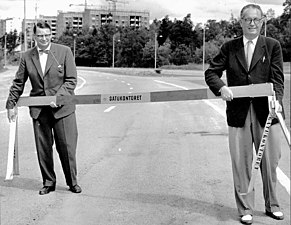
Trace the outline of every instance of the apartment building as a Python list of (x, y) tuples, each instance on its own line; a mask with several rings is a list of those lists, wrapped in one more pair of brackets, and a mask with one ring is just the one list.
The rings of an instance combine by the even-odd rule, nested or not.
[(83, 14), (84, 22), (87, 26), (91, 27), (95, 26), (97, 28), (109, 23), (111, 23), (116, 24), (114, 25), (118, 27), (122, 27), (129, 26), (138, 28), (141, 27), (145, 27), (149, 28), (149, 20), (150, 14), (148, 11), (144, 11), (122, 10), (117, 10), (114, 12), (104, 9), (85, 9), (84, 13)]
[(79, 30), (82, 29), (83, 25), (83, 12), (68, 12), (58, 11), (57, 20), (57, 26), (56, 35), (58, 36), (62, 35), (62, 34), (67, 28), (71, 28), (75, 30)]
[(0, 19), (0, 37), (1, 37), (7, 33), (14, 32), (16, 30), (18, 33), (21, 32), (22, 26), (22, 19), (20, 18), (9, 18), (5, 19)]
[(52, 35), (53, 39), (56, 35), (57, 33), (57, 16), (48, 16), (40, 15), (40, 18), (38, 19), (43, 20), (46, 22), (51, 26)]
[[(40, 15), (39, 19), (26, 19), (26, 23), (27, 39), (29, 45), (33, 45), (33, 28), (36, 21), (40, 19), (44, 20), (50, 24), (52, 29), (52, 34), (53, 38), (61, 36), (67, 28), (75, 30), (81, 30), (84, 26), (89, 27), (94, 27), (98, 28), (106, 24), (115, 24), (116, 27), (122, 27), (129, 26), (138, 28), (143, 27), (149, 28), (149, 23), (150, 13), (147, 11), (125, 10), (114, 10), (114, 11), (104, 8), (97, 9), (91, 8), (86, 8), (81, 12), (68, 12), (58, 11), (57, 16), (50, 16)], [(0, 37), (4, 35), (7, 29), (7, 24), (8, 20), (0, 20)], [(20, 21), (21, 26), (17, 29), (18, 33), (23, 32), (24, 26), (24, 21), (23, 19), (21, 23)], [(15, 24), (10, 26), (16, 26)]]

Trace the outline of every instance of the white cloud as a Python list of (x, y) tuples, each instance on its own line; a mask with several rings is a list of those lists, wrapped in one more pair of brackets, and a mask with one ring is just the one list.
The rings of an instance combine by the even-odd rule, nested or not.
[[(283, 4), (284, 0), (203, 0), (199, 1), (191, 0), (161, 0), (157, 1), (151, 0), (136, 0), (135, 4), (145, 8), (151, 12), (151, 19), (158, 18), (162, 18), (167, 15), (171, 18), (183, 19), (190, 12), (193, 23), (205, 22), (209, 19), (214, 19), (218, 21), (223, 20), (229, 20), (232, 13), (235, 17), (239, 17), (240, 11), (243, 6), (247, 4), (255, 2), (262, 1), (262, 5), (261, 6), (264, 12), (271, 8), (275, 10), (276, 16), (282, 15), (283, 9)], [(271, 2), (277, 3), (272, 5), (266, 3), (273, 3)]]
[[(153, 0), (119, 0), (119, 2), (123, 1), (127, 1), (129, 4), (117, 4), (117, 8), (124, 9), (129, 9), (146, 10), (150, 11), (151, 20), (155, 18), (160, 19), (167, 15), (171, 18), (183, 19), (190, 12), (193, 23), (205, 22), (209, 19), (222, 20), (228, 20), (232, 14), (237, 18), (242, 7), (250, 2), (260, 4), (264, 12), (271, 8), (275, 10), (276, 16), (282, 15), (283, 9), (283, 2), (286, 0), (198, 0), (158, 0), (160, 1)], [(26, 0), (26, 18), (35, 18), (36, 13), (39, 14), (52, 16), (57, 14), (57, 10), (70, 11), (83, 10), (84, 6), (76, 6), (79, 4), (84, 4), (85, 0)], [(23, 18), (24, 12), (24, 0), (0, 0), (0, 19), (11, 17)], [(109, 6), (109, 2), (105, 0), (87, 0), (88, 6), (93, 5), (107, 7)], [(75, 4), (71, 7), (69, 7), (70, 4)], [(37, 11), (35, 8), (37, 2)]]
[(284, 0), (247, 0), (247, 2), (252, 3), (263, 5), (265, 4), (270, 5), (281, 5), (282, 7)]

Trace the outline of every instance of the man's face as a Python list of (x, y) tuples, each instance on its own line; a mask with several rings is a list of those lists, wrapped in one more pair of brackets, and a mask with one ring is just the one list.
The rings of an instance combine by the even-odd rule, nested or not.
[(247, 39), (253, 39), (257, 37), (260, 33), (263, 23), (263, 19), (261, 14), (259, 10), (254, 8), (249, 8), (244, 11), (243, 16), (240, 21), (240, 24), (242, 28), (243, 32)]
[(38, 28), (37, 26), (36, 32), (34, 36), (35, 41), (36, 41), (37, 45), (40, 49), (44, 49), (43, 50), (47, 48), (51, 41), (51, 32), (49, 28)]

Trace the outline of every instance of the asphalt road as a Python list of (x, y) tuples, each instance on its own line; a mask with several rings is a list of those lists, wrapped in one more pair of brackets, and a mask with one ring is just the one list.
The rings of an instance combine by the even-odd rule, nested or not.
[[(38, 191), (42, 186), (41, 178), (36, 156), (31, 119), (26, 108), (19, 108), (19, 141), (20, 175), (15, 177), (12, 182), (4, 182), (6, 170), (9, 126), (4, 105), (9, 85), (14, 74), (12, 69), (8, 72), (2, 73), (0, 80), (0, 131), (1, 135), (0, 144), (1, 149), (0, 154), (0, 217), (1, 225), (149, 225), (180, 225), (184, 224), (199, 225), (210, 225), (215, 224), (228, 225), (239, 224), (233, 193), (233, 186), (224, 109), (224, 103), (220, 100), (106, 105), (77, 105), (77, 119), (79, 131), (79, 139), (77, 153), (79, 183), (83, 190), (82, 194), (74, 194), (68, 191), (57, 155), (55, 153), (55, 166), (57, 177), (57, 186), (56, 191), (44, 196), (39, 196)], [(78, 70), (79, 82), (77, 94), (120, 93), (176, 90), (205, 87), (200, 72), (193, 72), (193, 76), (154, 77), (150, 76), (125, 76), (82, 70)], [(254, 224), (290, 224), (290, 152), (282, 136), (283, 144), (282, 158), (279, 165), (279, 174), (281, 181), (278, 185), (278, 194), (281, 206), (285, 213), (285, 221), (275, 221), (265, 216), (261, 180), (257, 178), (256, 189), (256, 207)]]

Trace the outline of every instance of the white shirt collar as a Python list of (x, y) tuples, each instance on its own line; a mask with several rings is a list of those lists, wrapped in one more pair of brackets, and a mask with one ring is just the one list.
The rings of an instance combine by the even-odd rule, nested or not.
[(243, 42), (245, 47), (248, 41), (252, 41), (252, 42), (254, 45), (255, 47), (257, 42), (259, 36), (258, 36), (255, 38), (251, 40), (247, 39), (244, 35), (243, 38)]

